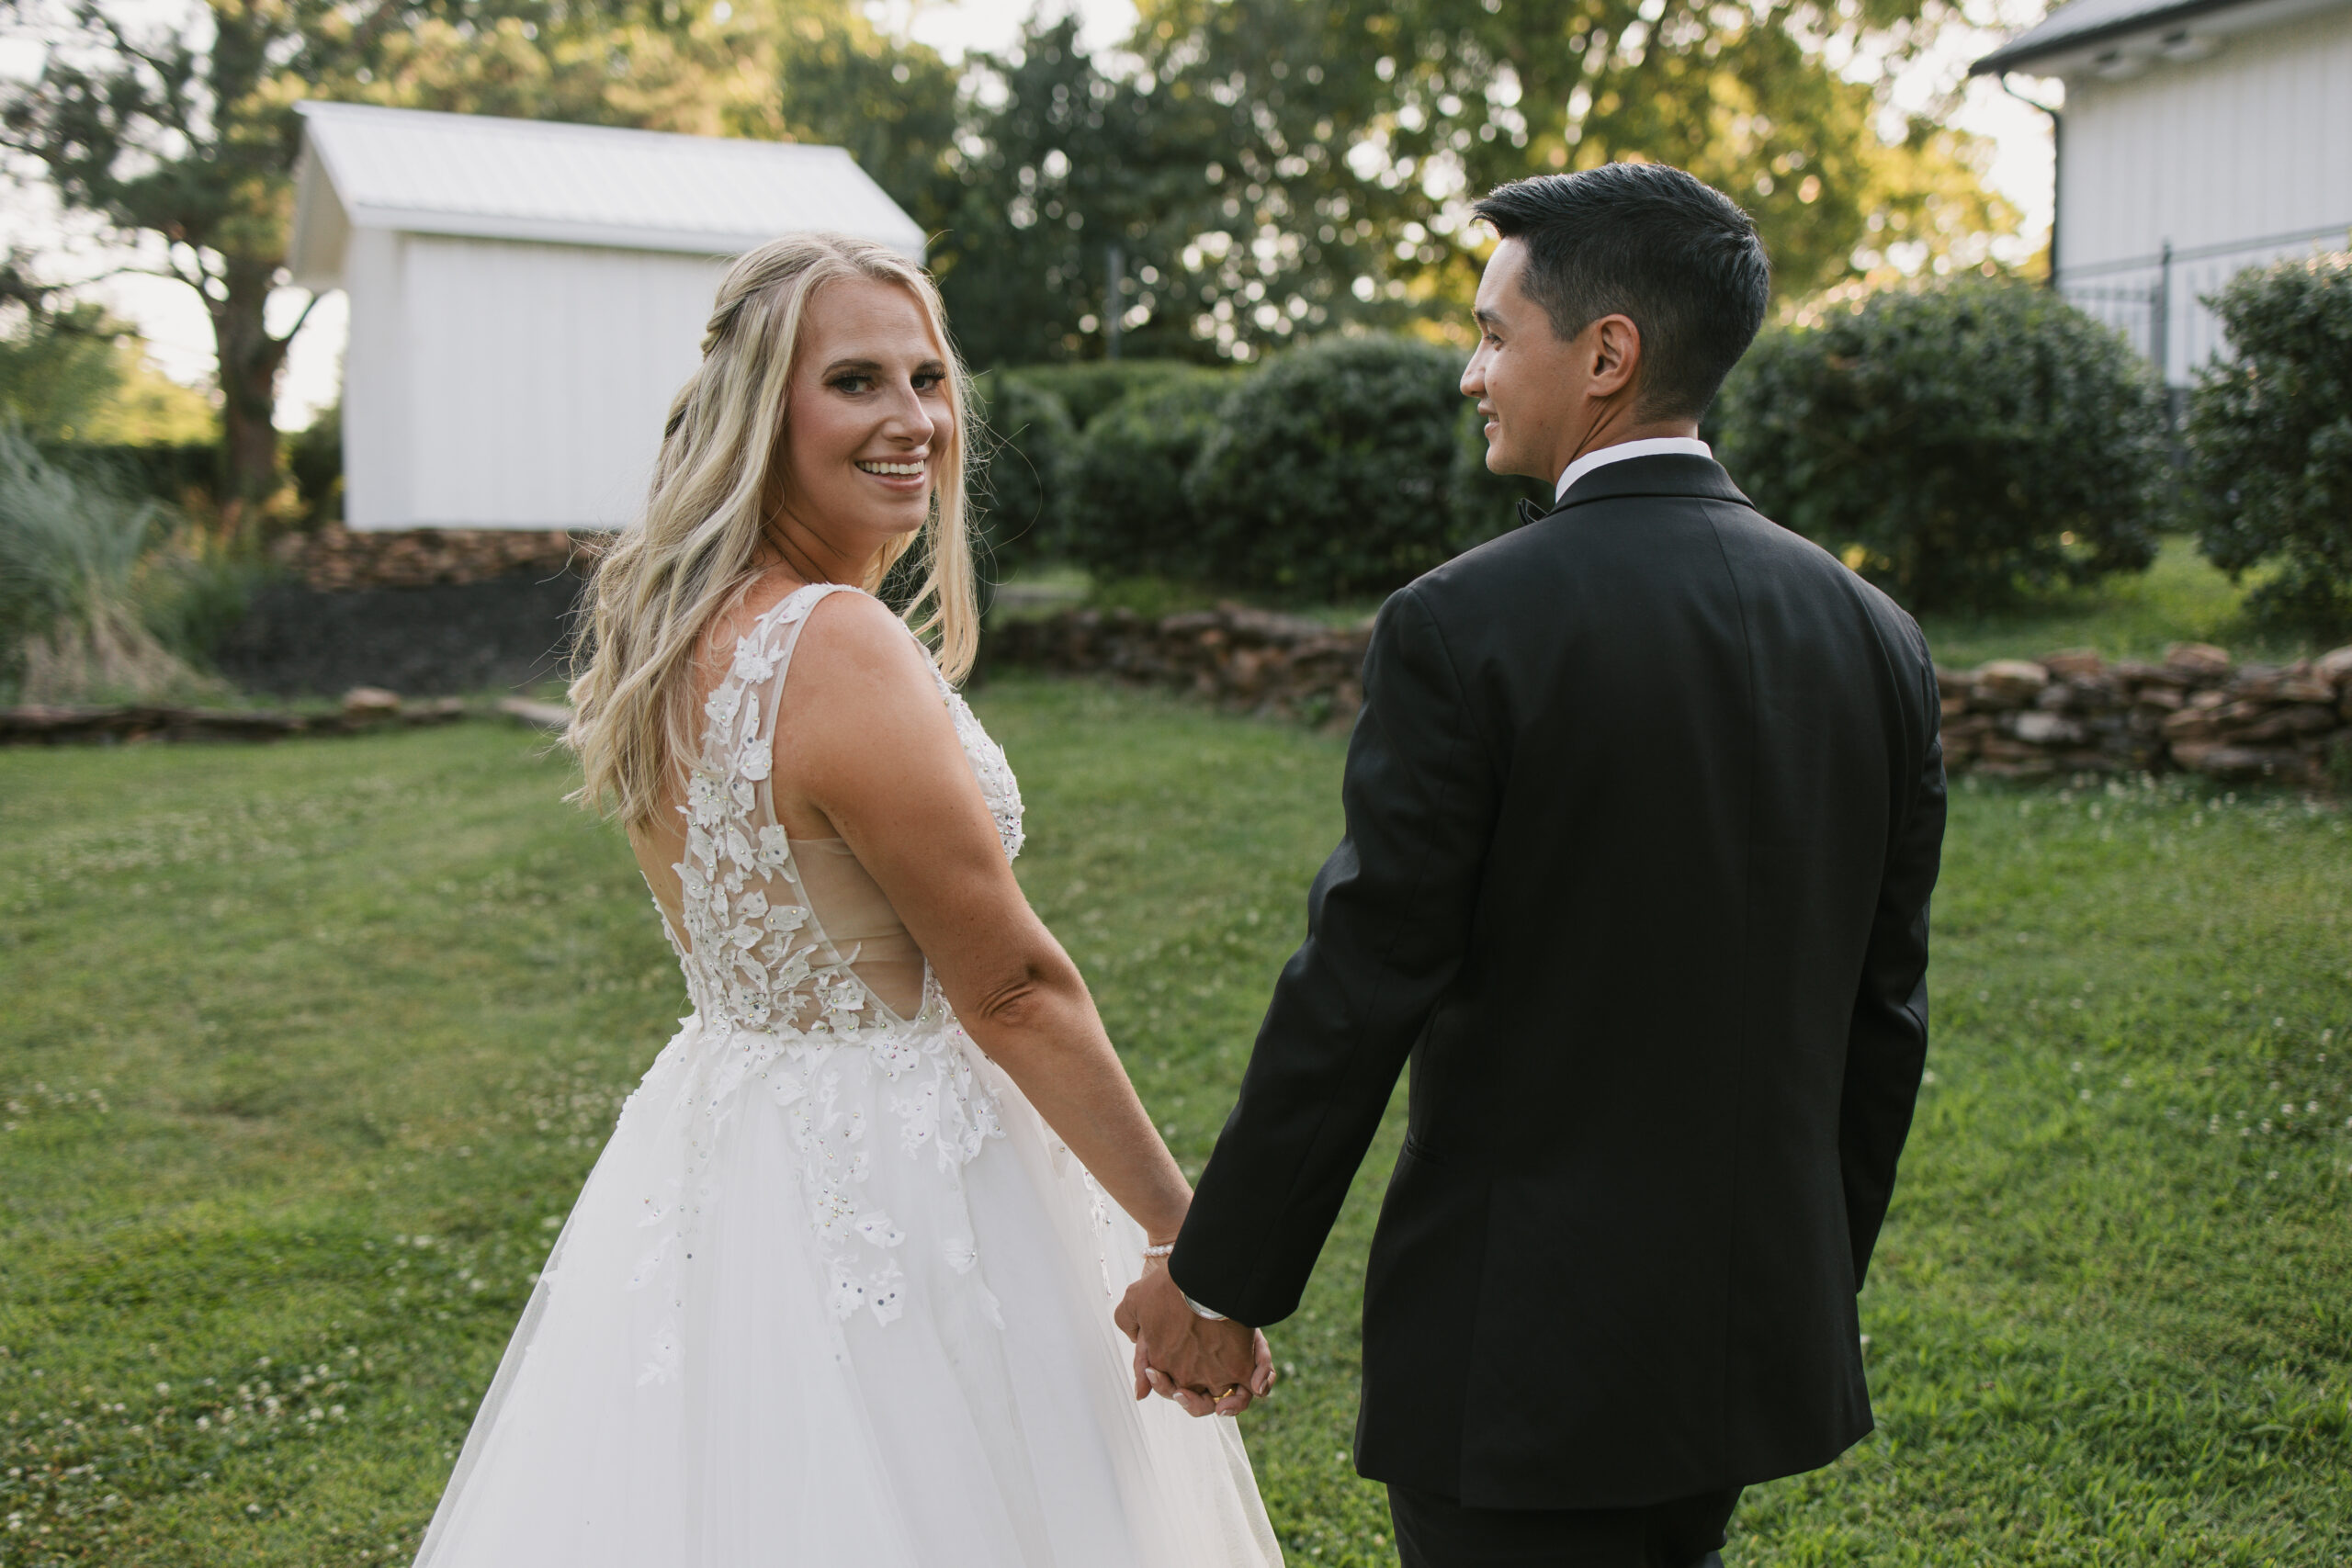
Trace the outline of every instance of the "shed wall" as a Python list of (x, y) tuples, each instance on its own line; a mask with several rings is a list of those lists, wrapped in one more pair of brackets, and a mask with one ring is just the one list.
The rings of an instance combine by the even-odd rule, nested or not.
[(627, 523), (639, 508), (671, 400), (698, 362), (699, 339), (727, 260), (662, 253), (360, 231), (348, 266), (353, 327), (346, 367), (346, 510), (352, 527), (612, 528)]
[[(2061, 287), (2075, 299), (2127, 332), (2144, 353), (2163, 343), (2167, 378), (2178, 384), (2223, 345), (2218, 321), (2197, 301), (2245, 267), (2313, 247), (2312, 230), (2333, 229), (2332, 248), (2343, 248), (2352, 218), (2352, 6), (2340, 8), (2279, 28), (2232, 37), (2216, 55), (2195, 62), (2156, 62), (2142, 75), (2116, 82), (2081, 76), (2067, 81), (2061, 183)], [(2168, 281), (2154, 259), (2168, 242), (2177, 257)]]

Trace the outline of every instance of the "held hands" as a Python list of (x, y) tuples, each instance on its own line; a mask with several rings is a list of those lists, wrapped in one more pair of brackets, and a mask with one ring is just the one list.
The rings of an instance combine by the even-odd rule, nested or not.
[(1236, 1415), (1270, 1392), (1275, 1380), (1270, 1348), (1261, 1332), (1228, 1320), (1203, 1318), (1193, 1310), (1170, 1275), (1164, 1258), (1148, 1258), (1141, 1278), (1131, 1286), (1114, 1311), (1114, 1323), (1136, 1345), (1136, 1396), (1139, 1401), (1154, 1392), (1175, 1400), (1192, 1416)]

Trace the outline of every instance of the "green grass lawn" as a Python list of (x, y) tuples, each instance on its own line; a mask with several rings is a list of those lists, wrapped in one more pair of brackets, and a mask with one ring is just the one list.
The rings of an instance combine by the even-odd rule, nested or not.
[(2254, 622), (2244, 610), (2249, 582), (2235, 583), (2203, 558), (2192, 537), (2176, 535), (2164, 538), (2156, 561), (2146, 573), (2113, 577), (2093, 588), (2040, 595), (2002, 612), (1984, 615), (1932, 614), (1920, 617), (1938, 661), (1949, 667), (1973, 666), (1993, 657), (2033, 657), (2064, 649), (2094, 648), (2110, 659), (2160, 660), (2167, 645), (2179, 641), (2203, 641), (2224, 647), (2239, 659), (2283, 662), (2320, 652), (2344, 639), (2315, 641), (2307, 632)]
[[(407, 1561), (539, 1260), (627, 1091), (684, 1010), (675, 972), (619, 838), (558, 804), (566, 770), (522, 731), (477, 724), (334, 742), (0, 752), (0, 1564), (341, 1564)], [(1726, 1559), (1736, 1564), (2328, 1564), (2352, 1559), (2352, 846), (2344, 816), (2292, 801), (2120, 787), (2076, 795), (1960, 789), (1936, 946), (1934, 1069), (1863, 1311), (1881, 1431), (1828, 1471), (1751, 1492)], [(1023, 885), (1082, 964), (1154, 1115), (1195, 1169), (1226, 1111), (1269, 983), (1301, 931), (1303, 887), (1335, 832), (1340, 741), (1088, 683), (1001, 680), (979, 702), (1022, 773), (1032, 817)], [(1295, 1564), (1390, 1564), (1382, 1495), (1348, 1467), (1362, 1258), (1397, 1127), (1392, 1115), (1301, 1314), (1272, 1334), (1289, 1379), (1245, 1424), (1273, 1516)]]

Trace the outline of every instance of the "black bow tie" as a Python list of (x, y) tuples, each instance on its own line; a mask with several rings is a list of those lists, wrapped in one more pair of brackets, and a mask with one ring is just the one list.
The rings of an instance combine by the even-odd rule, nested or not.
[(1550, 509), (1539, 506), (1532, 501), (1522, 498), (1517, 502), (1518, 513), (1521, 525), (1532, 524), (1548, 515)]

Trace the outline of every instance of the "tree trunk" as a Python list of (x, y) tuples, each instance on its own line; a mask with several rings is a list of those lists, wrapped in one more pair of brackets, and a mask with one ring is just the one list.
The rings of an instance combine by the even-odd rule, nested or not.
[(224, 262), (221, 297), (209, 302), (215, 333), (222, 404), (222, 516), (232, 537), (250, 545), (259, 544), (263, 506), (279, 485), (277, 440), (274, 423), (275, 399), (288, 345), (266, 332), (265, 310), (277, 268), (277, 261), (229, 255)]

